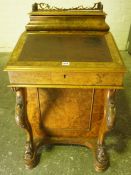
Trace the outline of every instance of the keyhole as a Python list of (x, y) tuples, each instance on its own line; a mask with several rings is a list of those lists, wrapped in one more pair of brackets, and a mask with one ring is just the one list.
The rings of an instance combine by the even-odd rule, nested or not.
[(66, 75), (64, 75), (64, 78), (66, 78)]

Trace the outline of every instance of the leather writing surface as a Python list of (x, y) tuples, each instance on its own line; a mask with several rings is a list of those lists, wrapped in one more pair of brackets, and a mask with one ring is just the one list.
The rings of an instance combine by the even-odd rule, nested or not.
[(97, 36), (77, 35), (64, 34), (60, 35), (36, 34), (28, 34), (24, 45), (21, 53), (19, 57), (19, 60), (24, 61), (59, 61), (80, 62), (111, 62), (112, 60), (106, 41), (104, 37), (105, 36)]

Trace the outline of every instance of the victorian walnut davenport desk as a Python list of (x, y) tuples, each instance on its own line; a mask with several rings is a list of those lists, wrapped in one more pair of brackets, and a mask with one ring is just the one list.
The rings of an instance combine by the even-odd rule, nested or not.
[(68, 9), (60, 9), (41, 3), (39, 4), (35, 3), (30, 14), (30, 21), (26, 26), (26, 30), (20, 38), (15, 48), (5, 69), (9, 73), (10, 87), (16, 91), (16, 123), (21, 127), (25, 129), (27, 133), (27, 139), (24, 158), (26, 166), (30, 168), (34, 167), (38, 162), (38, 150), (42, 144), (75, 144), (87, 146), (92, 149), (95, 160), (95, 170), (101, 171), (106, 169), (109, 163), (104, 144), (104, 135), (113, 127), (115, 118), (115, 105), (114, 100), (116, 89), (123, 89), (123, 78), (125, 69), (118, 50), (111, 33), (109, 31), (109, 27), (105, 22), (106, 15), (103, 11), (103, 7), (101, 3), (96, 3), (91, 9), (80, 7)]

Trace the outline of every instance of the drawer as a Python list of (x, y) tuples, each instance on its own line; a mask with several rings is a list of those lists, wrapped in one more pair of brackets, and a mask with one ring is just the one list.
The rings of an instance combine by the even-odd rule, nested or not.
[(101, 72), (97, 73), (93, 72), (71, 72), (73, 73), (68, 72), (64, 72), (62, 73), (52, 73), (51, 75), (52, 83), (55, 84), (60, 84), (77, 85), (117, 85), (115, 86), (123, 84), (122, 83), (122, 74), (120, 73), (107, 73)]
[(20, 71), (12, 71), (14, 72), (9, 72), (10, 83), (13, 84), (20, 84), (43, 85), (83, 85), (106, 85), (114, 85), (119, 86), (117, 85), (122, 85), (123, 74), (121, 73), (116, 73), (92, 72), (51, 72), (42, 72)]

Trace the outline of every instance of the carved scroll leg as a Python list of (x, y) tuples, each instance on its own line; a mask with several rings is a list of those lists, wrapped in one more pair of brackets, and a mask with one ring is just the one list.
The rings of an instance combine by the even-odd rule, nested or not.
[(103, 171), (108, 168), (109, 162), (108, 158), (104, 144), (104, 137), (107, 131), (111, 130), (113, 128), (115, 119), (115, 114), (116, 112), (114, 98), (115, 100), (115, 90), (107, 90), (105, 93), (105, 98), (104, 111), (104, 115), (102, 123), (100, 127), (98, 138), (98, 140), (96, 150), (96, 156), (95, 167), (96, 171), (101, 172), (99, 171)]
[(26, 106), (25, 89), (23, 88), (14, 88), (13, 90), (17, 91), (16, 92), (16, 102), (15, 113), (15, 117), (17, 125), (26, 130), (27, 135), (27, 139), (25, 147), (25, 153), (24, 157), (25, 163), (27, 168), (32, 168), (37, 164), (37, 160), (36, 151), (35, 147), (33, 143), (33, 138), (31, 128), (28, 121), (27, 116), (26, 110)]

